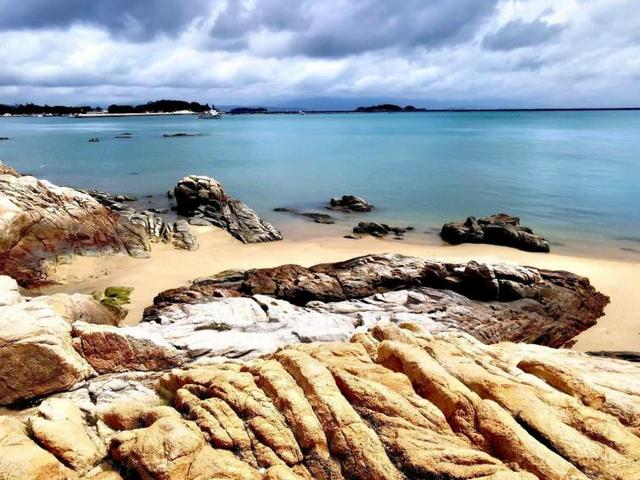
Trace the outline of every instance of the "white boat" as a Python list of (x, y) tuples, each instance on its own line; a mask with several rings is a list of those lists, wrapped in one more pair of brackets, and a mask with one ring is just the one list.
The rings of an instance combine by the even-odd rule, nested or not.
[(305, 112), (302, 110), (301, 110), (297, 113), (300, 115), (305, 115)]
[(215, 109), (211, 109), (211, 110), (204, 112), (200, 113), (198, 116), (199, 119), (219, 119), (222, 117), (223, 113)]

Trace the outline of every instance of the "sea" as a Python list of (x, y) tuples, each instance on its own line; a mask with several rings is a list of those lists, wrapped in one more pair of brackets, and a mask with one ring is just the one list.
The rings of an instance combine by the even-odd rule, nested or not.
[[(522, 223), (550, 240), (553, 250), (581, 255), (640, 260), (640, 111), (531, 111), (527, 112), (488, 112), (364, 113), (287, 115), (228, 115), (219, 120), (203, 120), (193, 116), (165, 116), (122, 118), (0, 117), (0, 143), (0, 160), (18, 170), (62, 185), (135, 195), (147, 206), (162, 207), (168, 204), (166, 193), (182, 177), (192, 174), (212, 176), (222, 182), (228, 192), (245, 202), (291, 237), (345, 234), (359, 221), (382, 221), (394, 226), (414, 226), (408, 241), (440, 243), (437, 233), (444, 222), (504, 212), (521, 217)], [(336, 214), (336, 226), (317, 226), (305, 217), (272, 211), (277, 207), (293, 208), (303, 212), (324, 212), (330, 198), (344, 194), (362, 195), (377, 207), (369, 214)], [(178, 132), (197, 136), (163, 137)]]

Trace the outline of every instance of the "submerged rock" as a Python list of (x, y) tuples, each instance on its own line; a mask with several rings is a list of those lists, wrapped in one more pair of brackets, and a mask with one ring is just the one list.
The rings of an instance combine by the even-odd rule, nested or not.
[(530, 228), (521, 226), (519, 218), (502, 213), (479, 219), (469, 216), (465, 222), (454, 222), (445, 224), (442, 228), (440, 234), (443, 240), (451, 244), (472, 243), (485, 243), (512, 247), (527, 251), (542, 252), (550, 252), (549, 242), (540, 236), (534, 234)]
[(91, 196), (70, 188), (56, 186), (47, 181), (28, 176), (21, 176), (11, 169), (3, 167), (0, 172), (0, 272), (11, 276), (24, 286), (34, 286), (56, 281), (54, 268), (61, 259), (75, 255), (99, 255), (123, 253), (138, 257), (147, 256), (150, 248), (146, 232), (126, 218), (100, 204)]
[(182, 179), (177, 185), (174, 190), (178, 213), (190, 217), (203, 218), (212, 224), (226, 230), (233, 236), (244, 243), (258, 243), (283, 239), (281, 233), (270, 224), (263, 220), (252, 210), (243, 203), (227, 194), (220, 183), (213, 178), (201, 176), (189, 176)]
[(349, 212), (349, 211), (356, 212), (369, 212), (375, 207), (367, 201), (361, 197), (350, 195), (344, 195), (341, 197), (335, 197), (330, 200), (330, 204), (329, 208)]

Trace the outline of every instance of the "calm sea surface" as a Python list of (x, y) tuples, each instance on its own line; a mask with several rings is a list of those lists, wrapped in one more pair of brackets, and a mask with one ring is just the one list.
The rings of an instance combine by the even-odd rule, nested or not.
[[(374, 214), (339, 218), (344, 231), (356, 221), (369, 218), (417, 227), (412, 239), (434, 237), (433, 231), (447, 221), (500, 212), (515, 214), (561, 249), (586, 249), (595, 256), (611, 251), (640, 260), (640, 111), (611, 112), (452, 113), (228, 116), (220, 120), (205, 121), (192, 117), (154, 117), (91, 119), (51, 118), (0, 118), (0, 137), (10, 137), (9, 141), (0, 141), (0, 159), (21, 171), (51, 180), (57, 184), (101, 189), (112, 192), (155, 196), (151, 201), (162, 205), (164, 193), (186, 174), (210, 175), (223, 182), (228, 190), (286, 231), (295, 217), (271, 212), (275, 206), (319, 211), (331, 196), (346, 193), (363, 195), (378, 207)], [(163, 138), (163, 133), (201, 133), (199, 137)], [(131, 139), (113, 138), (124, 131), (133, 134)], [(100, 143), (88, 143), (89, 137), (100, 137)]]

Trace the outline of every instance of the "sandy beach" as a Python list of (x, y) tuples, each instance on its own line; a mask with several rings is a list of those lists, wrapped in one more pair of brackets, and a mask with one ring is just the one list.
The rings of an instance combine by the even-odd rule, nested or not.
[(490, 263), (506, 263), (526, 265), (542, 268), (570, 271), (588, 277), (596, 288), (612, 298), (604, 316), (599, 320), (597, 325), (579, 335), (574, 348), (581, 351), (602, 350), (640, 350), (640, 300), (634, 280), (640, 277), (640, 263), (590, 258), (558, 254), (530, 253), (514, 249), (489, 245), (468, 245), (451, 246), (443, 244), (434, 245), (412, 242), (409, 238), (404, 241), (382, 240), (371, 237), (353, 240), (336, 237), (322, 237), (312, 240), (299, 239), (259, 244), (243, 245), (225, 232), (216, 228), (196, 227), (200, 250), (190, 252), (179, 250), (163, 244), (154, 244), (151, 259), (141, 259), (119, 256), (102, 259), (87, 257), (67, 266), (70, 272), (101, 272), (99, 277), (78, 282), (74, 281), (49, 288), (46, 292), (80, 292), (89, 293), (115, 285), (135, 287), (126, 324), (134, 324), (138, 322), (145, 307), (151, 304), (155, 295), (163, 290), (187, 284), (192, 280), (230, 269), (269, 267), (290, 263), (310, 266), (318, 263), (338, 261), (365, 254), (390, 252), (454, 262), (465, 262), (471, 260)]

